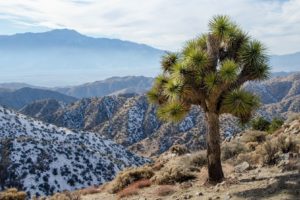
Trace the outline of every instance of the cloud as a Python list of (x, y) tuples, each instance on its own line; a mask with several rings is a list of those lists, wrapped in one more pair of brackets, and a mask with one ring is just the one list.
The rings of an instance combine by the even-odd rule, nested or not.
[(71, 28), (88, 35), (124, 39), (149, 44), (163, 49), (176, 50), (187, 40), (207, 30), (207, 22), (213, 15), (220, 14), (228, 14), (252, 35), (266, 43), (270, 50), (270, 53), (275, 53), (279, 54), (299, 51), (300, 36), (300, 0), (291, 0), (287, 1), (277, 0), (228, 0), (224, 1), (218, 0), (153, 0), (149, 1), (129, 0), (96, 0), (53, 0), (49, 1), (43, 0), (12, 0), (8, 1), (0, 1), (0, 19), (10, 20), (13, 23), (19, 23), (19, 25), (27, 26), (29, 31), (31, 30), (30, 26), (34, 27), (38, 26), (45, 27), (52, 29), (57, 28)]

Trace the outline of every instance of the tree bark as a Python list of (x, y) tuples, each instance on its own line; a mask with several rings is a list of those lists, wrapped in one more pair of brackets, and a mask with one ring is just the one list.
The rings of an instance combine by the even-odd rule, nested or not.
[(220, 182), (223, 180), (224, 176), (221, 163), (221, 157), (220, 140), (219, 119), (219, 115), (213, 112), (206, 112), (206, 116), (207, 128), (208, 131), (207, 136), (207, 150), (208, 170), (209, 182)]

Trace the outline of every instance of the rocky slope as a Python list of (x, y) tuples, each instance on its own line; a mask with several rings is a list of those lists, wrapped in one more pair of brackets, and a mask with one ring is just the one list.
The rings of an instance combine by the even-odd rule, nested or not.
[[(111, 96), (100, 98), (93, 98), (83, 99), (65, 107), (56, 108), (47, 107), (47, 101), (42, 110), (36, 109), (36, 103), (29, 105), (20, 111), (26, 114), (57, 125), (74, 129), (92, 130), (127, 147), (131, 150), (140, 154), (149, 156), (150, 155), (159, 154), (165, 151), (174, 144), (184, 144), (192, 149), (196, 149), (205, 145), (205, 123), (204, 116), (199, 108), (194, 107), (186, 118), (180, 124), (164, 123), (159, 120), (156, 115), (156, 107), (148, 104), (147, 99), (145, 95), (122, 95), (118, 96)], [(270, 118), (277, 116), (284, 117), (294, 112), (299, 112), (300, 108), (300, 74), (293, 74), (288, 76), (275, 78), (260, 84), (247, 84), (245, 88), (259, 95), (262, 99), (263, 105), (257, 113)], [(242, 130), (236, 119), (228, 115), (221, 116), (221, 132), (224, 137), (229, 137)]]
[(135, 155), (126, 150), (121, 146), (94, 133), (77, 131), (75, 132), (65, 128), (59, 128), (53, 125), (41, 122), (17, 113), (13, 111), (0, 107), (0, 185), (2, 189), (6, 187), (16, 187), (25, 191), (29, 196), (38, 195), (48, 195), (59, 191), (76, 189), (106, 182), (114, 177), (116, 173), (126, 167), (144, 164), (148, 160)]
[[(179, 124), (168, 123), (164, 123), (159, 120), (156, 115), (156, 107), (148, 104), (146, 96), (142, 95), (121, 95), (117, 96), (109, 96), (101, 98), (93, 98), (83, 99), (66, 106), (61, 106), (58, 102), (52, 101), (37, 102), (24, 107), (20, 112), (40, 119), (49, 123), (53, 123), (59, 126), (66, 127), (77, 130), (87, 130), (97, 132), (106, 138), (112, 139), (118, 143), (123, 145), (134, 151), (147, 156), (164, 152), (170, 147), (175, 144), (185, 144), (190, 146), (190, 148), (199, 148), (199, 146), (204, 146), (205, 142), (204, 133), (205, 135), (205, 126), (203, 114), (199, 108), (195, 107), (191, 110), (190, 114)], [(241, 130), (237, 123), (236, 119), (228, 115), (221, 118), (221, 132), (226, 137), (236, 133)]]
[[(300, 114), (298, 118), (288, 121), (280, 128), (271, 134), (266, 132), (248, 130), (240, 134), (228, 141), (224, 141), (222, 145), (222, 166), (225, 177), (222, 183), (215, 184), (207, 182), (208, 176), (206, 164), (206, 152), (204, 151), (190, 153), (188, 149), (178, 146), (154, 159), (154, 162), (140, 167), (127, 169), (119, 173), (114, 180), (101, 186), (77, 191), (72, 194), (75, 196), (80, 197), (84, 200), (103, 200), (120, 199), (135, 200), (140, 199), (155, 200), (159, 199), (174, 200), (183, 200), (187, 199), (196, 200), (203, 199), (248, 200), (257, 199), (280, 200), (284, 199), (293, 200), (298, 200), (300, 195)], [(67, 197), (65, 192), (61, 194), (56, 194), (56, 198), (60, 198)]]
[(38, 100), (49, 99), (54, 99), (56, 100), (67, 104), (73, 102), (77, 100), (75, 97), (68, 96), (60, 93), (48, 90), (33, 88), (32, 88), (27, 87), (16, 90), (10, 91), (0, 91), (0, 105), (9, 107), (10, 108), (19, 109), (28, 104)]

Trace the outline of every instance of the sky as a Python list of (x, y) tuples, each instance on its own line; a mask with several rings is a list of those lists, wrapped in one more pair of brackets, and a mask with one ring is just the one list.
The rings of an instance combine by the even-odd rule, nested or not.
[(62, 28), (66, 28), (73, 29), (90, 36), (99, 37), (115, 38), (147, 44), (161, 49), (175, 51), (179, 49), (185, 41), (194, 37), (207, 30), (207, 24), (209, 19), (216, 14), (227, 14), (252, 36), (264, 42), (267, 46), (271, 54), (285, 54), (300, 51), (300, 0), (153, 0), (149, 1), (133, 0), (31, 0), (0, 0), (0, 35), (28, 32), (41, 32), (53, 29)]

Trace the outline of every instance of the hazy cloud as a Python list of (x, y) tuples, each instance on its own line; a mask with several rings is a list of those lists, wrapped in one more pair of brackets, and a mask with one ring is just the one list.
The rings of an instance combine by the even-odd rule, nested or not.
[(210, 17), (217, 14), (228, 14), (246, 30), (255, 37), (265, 42), (269, 48), (271, 53), (279, 53), (277, 54), (299, 51), (300, 36), (300, 0), (291, 0), (287, 1), (279, 0), (228, 0), (224, 1), (218, 0), (153, 0), (149, 1), (131, 0), (112, 0), (108, 1), (104, 0), (34, 0), (0, 0), (0, 19), (8, 20), (12, 23), (27, 27), (27, 31), (33, 30), (32, 27), (44, 27), (52, 29), (57, 28), (71, 28), (88, 35), (124, 39), (149, 44), (164, 49), (175, 50), (179, 48), (183, 42), (206, 30), (207, 23)]

